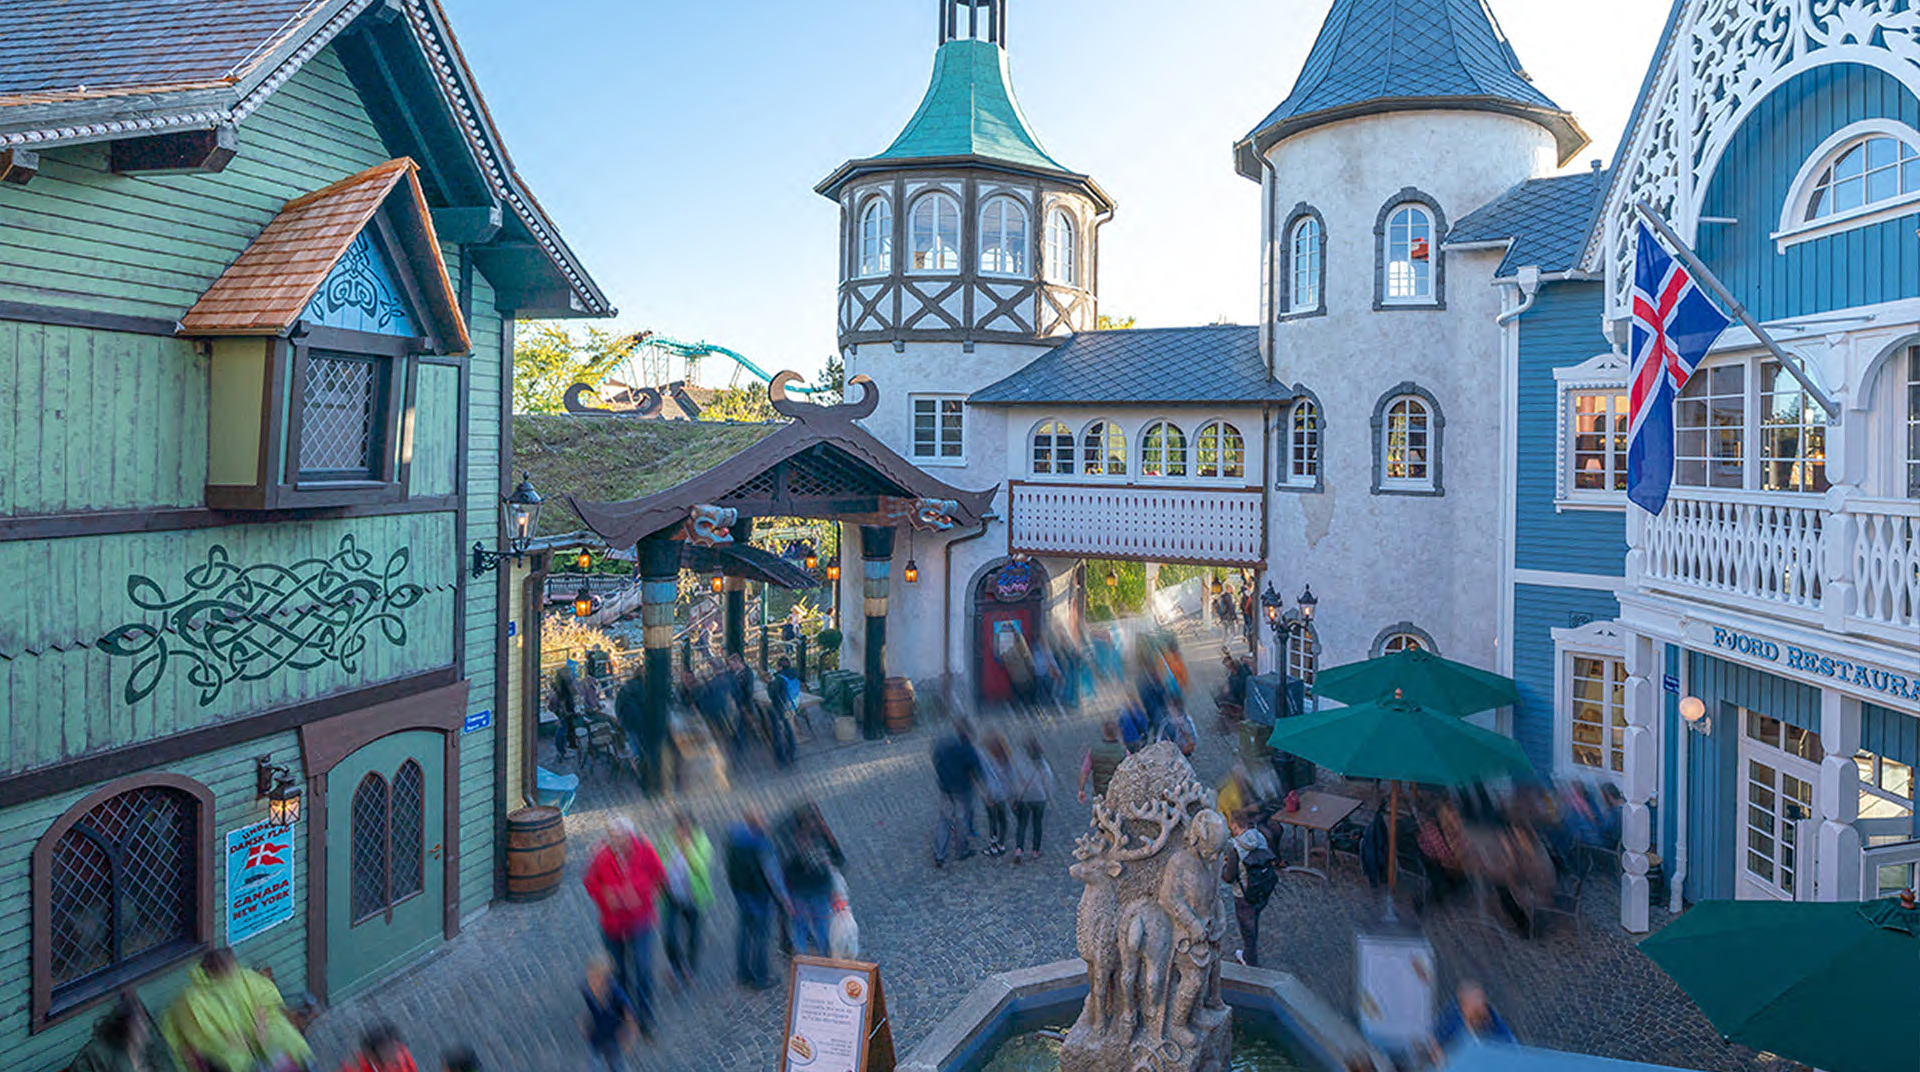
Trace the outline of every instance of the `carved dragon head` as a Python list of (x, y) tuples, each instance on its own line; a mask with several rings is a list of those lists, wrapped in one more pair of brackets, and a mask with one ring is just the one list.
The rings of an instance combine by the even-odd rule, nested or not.
[(787, 392), (789, 386), (801, 380), (800, 374), (792, 370), (786, 370), (775, 376), (768, 386), (769, 399), (776, 412), (795, 420), (818, 419), (822, 417), (845, 421), (861, 420), (876, 411), (879, 400), (878, 388), (866, 375), (856, 375), (846, 380), (843, 395), (856, 386), (860, 389), (858, 400), (829, 406), (806, 402), (790, 397)]

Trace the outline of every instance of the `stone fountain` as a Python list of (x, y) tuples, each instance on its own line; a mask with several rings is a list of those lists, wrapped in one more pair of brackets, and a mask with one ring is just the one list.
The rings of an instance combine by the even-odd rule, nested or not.
[(1128, 758), (1116, 772), (1105, 795), (1093, 803), (1092, 830), (1078, 838), (1070, 873), (1085, 886), (1078, 909), (1077, 944), (1086, 966), (1089, 991), (1080, 1014), (1060, 1048), (1060, 1072), (1221, 1072), (1228, 1067), (1232, 1015), (1222, 997), (1220, 974), (1221, 942), (1232, 922), (1231, 903), (1218, 876), (1229, 836), (1226, 823), (1179, 750), (1163, 742)]

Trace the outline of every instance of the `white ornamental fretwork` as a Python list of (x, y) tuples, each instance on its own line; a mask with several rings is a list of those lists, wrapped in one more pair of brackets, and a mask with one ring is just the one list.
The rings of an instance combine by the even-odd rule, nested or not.
[(1608, 198), (1605, 222), (1586, 258), (1588, 269), (1606, 269), (1609, 318), (1626, 316), (1632, 269), (1635, 201), (1643, 199), (1669, 219), (1683, 239), (1694, 241), (1702, 194), (1742, 118), (1770, 92), (1797, 74), (1823, 63), (1858, 61), (1889, 71), (1920, 95), (1920, 4), (1913, 0), (1698, 0), (1688, 6), (1663, 49), (1650, 91), (1633, 123), (1630, 140)]

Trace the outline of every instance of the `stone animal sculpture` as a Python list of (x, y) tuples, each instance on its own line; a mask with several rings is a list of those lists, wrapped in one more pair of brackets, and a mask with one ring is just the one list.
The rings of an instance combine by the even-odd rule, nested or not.
[(1124, 910), (1119, 928), (1120, 950), (1120, 974), (1117, 1023), (1121, 1034), (1131, 1041), (1136, 1021), (1144, 1027), (1146, 1044), (1154, 1046), (1167, 1035), (1168, 992), (1167, 987), (1172, 961), (1174, 926), (1167, 911), (1154, 901), (1143, 898), (1132, 902)]
[(1219, 943), (1225, 934), (1220, 922), (1219, 876), (1221, 855), (1229, 837), (1224, 819), (1215, 811), (1205, 810), (1189, 819), (1184, 846), (1170, 856), (1160, 882), (1160, 900), (1173, 927), (1178, 983), (1172, 990), (1167, 1013), (1168, 1035), (1185, 1048), (1194, 1045), (1200, 1037), (1192, 1025), (1217, 973)]
[(1083, 1019), (1090, 1020), (1097, 1029), (1104, 1030), (1114, 1002), (1117, 984), (1119, 907), (1116, 880), (1123, 865), (1106, 859), (1091, 836), (1083, 836), (1075, 852), (1076, 862), (1069, 867), (1069, 874), (1086, 885), (1077, 911), (1077, 950), (1088, 965), (1089, 994), (1083, 1009)]

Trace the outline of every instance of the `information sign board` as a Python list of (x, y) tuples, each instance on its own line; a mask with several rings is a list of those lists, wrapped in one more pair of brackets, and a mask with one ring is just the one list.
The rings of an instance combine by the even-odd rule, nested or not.
[(784, 1041), (780, 1066), (783, 1072), (893, 1072), (895, 1056), (877, 964), (806, 956), (792, 957)]
[(293, 830), (264, 821), (229, 832), (227, 839), (226, 866), (227, 874), (227, 944), (236, 945), (292, 918), (294, 910)]

